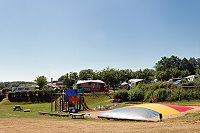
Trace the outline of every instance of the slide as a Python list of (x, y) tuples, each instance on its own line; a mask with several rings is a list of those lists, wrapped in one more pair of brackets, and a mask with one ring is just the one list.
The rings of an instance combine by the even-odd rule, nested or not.
[(76, 106), (72, 103), (74, 102), (70, 102), (67, 104), (67, 108), (69, 106), (70, 107), (74, 107)]
[(84, 109), (86, 110), (90, 110), (90, 109), (85, 102), (84, 98), (82, 96), (81, 99), (81, 103)]

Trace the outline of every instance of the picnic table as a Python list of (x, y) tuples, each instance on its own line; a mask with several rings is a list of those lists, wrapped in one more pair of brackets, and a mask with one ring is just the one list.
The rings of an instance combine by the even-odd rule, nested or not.
[(20, 105), (16, 105), (13, 107), (13, 111), (22, 110), (23, 106), (22, 108)]
[(57, 116), (65, 117), (69, 117), (69, 115), (67, 114), (60, 114), (52, 113), (42, 112), (38, 112), (39, 114), (44, 115)]
[(75, 118), (79, 117), (80, 118), (84, 119), (84, 116), (85, 114), (72, 113), (70, 113), (72, 119)]

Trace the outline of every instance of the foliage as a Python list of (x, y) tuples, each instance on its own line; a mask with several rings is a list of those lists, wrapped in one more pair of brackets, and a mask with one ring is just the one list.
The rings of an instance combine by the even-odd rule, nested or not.
[(141, 69), (137, 71), (134, 73), (134, 77), (138, 79), (152, 80), (154, 79), (155, 71), (153, 69), (149, 69), (145, 68), (147, 69), (141, 70)]
[(47, 83), (47, 78), (44, 76), (38, 76), (35, 80), (36, 84), (38, 85), (40, 89), (44, 87)]
[(67, 74), (62, 76), (63, 80), (61, 81), (63, 81), (63, 85), (64, 85), (68, 88), (72, 87), (73, 85), (74, 84), (75, 84), (78, 79), (78, 74), (75, 72), (71, 72), (68, 74), (67, 72)]
[(150, 102), (151, 100), (152, 102), (154, 90), (148, 89), (150, 90), (146, 90), (144, 96), (144, 101)]
[(5, 91), (3, 92), (12, 91), (12, 89), (8, 87), (6, 87), (1, 90)]
[(40, 90), (42, 91), (26, 91), (16, 92), (12, 92), (8, 94), (8, 98), (10, 102), (50, 102), (51, 100), (51, 93), (49, 91), (45, 90)]
[(200, 68), (198, 68), (195, 70), (196, 74), (196, 75), (200, 75)]
[(10, 84), (10, 88), (15, 87), (19, 87), (21, 85), (18, 83), (14, 82)]
[(190, 58), (189, 60), (185, 58), (181, 59), (176, 56), (171, 56), (170, 58), (164, 57), (159, 61), (158, 61), (154, 67), (156, 68), (156, 75), (155, 77), (159, 80), (163, 80), (161, 81), (167, 80), (171, 78), (183, 77), (187, 76), (191, 74), (197, 74), (199, 73), (200, 59)]
[(100, 71), (100, 75), (99, 73), (101, 80), (105, 81), (106, 84), (110, 86), (111, 86), (115, 87), (113, 86), (121, 84), (120, 83), (120, 72), (118, 70), (107, 68), (108, 69), (104, 69), (101, 73)]
[(189, 81), (191, 82), (186, 82), (181, 85), (185, 86), (195, 86), (197, 82), (193, 81)]
[(0, 95), (0, 102), (7, 96), (4, 95)]
[(6, 87), (4, 83), (0, 83), (0, 90)]
[(96, 79), (97, 78), (94, 71), (91, 69), (87, 69), (85, 70), (81, 70), (79, 73), (79, 79), (82, 80), (92, 79)]
[(135, 87), (131, 87), (131, 88), (128, 93), (129, 95), (129, 100), (132, 101), (143, 101), (144, 97), (144, 92), (141, 88), (137, 87), (133, 88)]
[(120, 90), (116, 93), (114, 94), (113, 98), (116, 99), (122, 99), (122, 101), (127, 101), (128, 99), (128, 91), (129, 90), (124, 89)]
[(162, 88), (163, 89), (158, 89), (154, 91), (153, 96), (156, 100), (157, 101), (165, 101), (167, 99), (168, 95), (168, 91), (166, 89)]

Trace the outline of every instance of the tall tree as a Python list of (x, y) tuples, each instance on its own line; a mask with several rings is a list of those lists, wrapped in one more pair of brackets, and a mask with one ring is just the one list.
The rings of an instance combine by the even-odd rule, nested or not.
[(0, 83), (0, 89), (2, 89), (6, 87), (4, 83)]
[(65, 75), (63, 75), (63, 79), (62, 82), (63, 80), (63, 85), (64, 85), (68, 88), (70, 88), (75, 84), (78, 79), (78, 74), (75, 72), (70, 72), (68, 75), (68, 73)]
[(169, 68), (176, 68), (180, 69), (181, 67), (181, 59), (176, 56), (173, 56), (173, 54), (170, 58), (164, 57), (162, 57), (162, 59), (156, 63), (154, 67), (155, 67), (157, 71), (164, 71)]
[(82, 80), (86, 80), (90, 78), (93, 79), (95, 74), (95, 72), (91, 69), (87, 69), (85, 70), (81, 70), (79, 73), (79, 79)]
[(191, 58), (187, 61), (189, 62), (189, 70), (191, 74), (195, 74), (195, 71), (198, 67), (198, 63), (196, 59), (195, 58)]
[(47, 78), (44, 76), (39, 76), (34, 80), (41, 90), (47, 83)]

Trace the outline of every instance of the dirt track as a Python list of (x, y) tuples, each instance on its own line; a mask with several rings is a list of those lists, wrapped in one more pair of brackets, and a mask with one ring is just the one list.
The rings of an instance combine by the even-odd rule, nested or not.
[(73, 132), (77, 133), (86, 132), (93, 132), (97, 133), (110, 132), (117, 132), (115, 133), (124, 132), (176, 132), (199, 132), (200, 130), (200, 121), (190, 123), (186, 121), (180, 122), (173, 121), (173, 122), (166, 121), (164, 122), (136, 122), (130, 121), (132, 122), (117, 121), (85, 120), (65, 120), (45, 119), (41, 119), (19, 118), (0, 118), (0, 131), (1, 133), (10, 132), (29, 132), (33, 133), (44, 132), (52, 133), (59, 132)]

